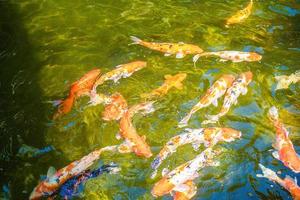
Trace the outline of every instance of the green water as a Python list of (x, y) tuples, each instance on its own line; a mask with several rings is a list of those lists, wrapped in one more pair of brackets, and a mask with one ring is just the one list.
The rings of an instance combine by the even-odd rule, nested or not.
[[(188, 73), (182, 90), (173, 89), (156, 103), (156, 111), (146, 116), (137, 115), (133, 121), (140, 135), (145, 134), (155, 156), (170, 137), (183, 131), (175, 126), (198, 100), (216, 78), (225, 73), (237, 74), (249, 70), (255, 74), (247, 95), (239, 97), (239, 102), (216, 126), (231, 127), (243, 132), (242, 139), (231, 143), (218, 145), (224, 148), (224, 153), (217, 159), (221, 162), (221, 167), (207, 168), (200, 171), (200, 176), (196, 181), (198, 188), (196, 199), (292, 199), (286, 190), (264, 179), (255, 177), (260, 171), (257, 163), (262, 163), (273, 170), (280, 171), (282, 179), (286, 175), (297, 176), (272, 157), (270, 150), (275, 137), (274, 129), (265, 115), (272, 104), (280, 108), (280, 116), (291, 132), (291, 138), (297, 151), (300, 152), (300, 117), (299, 84), (291, 85), (288, 90), (274, 91), (275, 84), (274, 75), (291, 74), (300, 68), (300, 2), (295, 0), (279, 1), (275, 0), (255, 1), (252, 15), (244, 22), (229, 28), (224, 28), (224, 20), (245, 6), (249, 2), (244, 0), (154, 0), (150, 1), (132, 0), (30, 0), (2, 0), (0, 4), (0, 125), (0, 140), (1, 146), (0, 163), (0, 182), (2, 187), (2, 196), (8, 196), (12, 199), (26, 199), (42, 175), (46, 174), (50, 165), (58, 169), (98, 148), (121, 143), (114, 137), (118, 132), (118, 124), (114, 122), (106, 122), (101, 119), (102, 106), (87, 107), (88, 98), (81, 98), (70, 113), (56, 121), (52, 121), (52, 116), (56, 109), (51, 101), (64, 98), (68, 92), (69, 85), (91, 69), (98, 67), (104, 72), (108, 72), (117, 65), (139, 59), (147, 61), (148, 66), (129, 78), (120, 80), (118, 84), (107, 82), (97, 90), (108, 95), (119, 91), (127, 100), (130, 105), (140, 102), (140, 93), (148, 92), (162, 84), (165, 74)], [(86, 183), (81, 199), (154, 199), (149, 192), (159, 176), (155, 180), (150, 179), (150, 164), (153, 160), (139, 158), (132, 154), (104, 154), (101, 159), (102, 163), (114, 162), (119, 164), (122, 170), (119, 174), (101, 176)], [(131, 45), (130, 35), (153, 41), (168, 42), (184, 42), (198, 45), (206, 51), (229, 50), (247, 50), (256, 51), (264, 56), (261, 62), (245, 63), (220, 62), (214, 58), (201, 59), (194, 68), (191, 55), (179, 60), (139, 46)], [(171, 169), (195, 157), (197, 153), (189, 146), (181, 148), (160, 166)], [(39, 157), (16, 156), (22, 143), (39, 149), (51, 144), (56, 150)], [(216, 113), (221, 109), (210, 107), (196, 113), (190, 122), (190, 128), (199, 128), (207, 113)]]

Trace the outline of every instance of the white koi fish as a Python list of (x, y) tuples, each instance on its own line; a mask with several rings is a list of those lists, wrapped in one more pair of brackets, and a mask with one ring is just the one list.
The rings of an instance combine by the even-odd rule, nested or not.
[(237, 100), (238, 98), (241, 94), (244, 95), (246, 94), (248, 90), (247, 89), (248, 84), (251, 82), (252, 78), (252, 72), (248, 71), (248, 72), (243, 73), (234, 81), (232, 85), (227, 91), (225, 95), (224, 102), (220, 113), (216, 115), (207, 115), (207, 116), (209, 120), (206, 120), (202, 122), (202, 124), (215, 123), (219, 120), (219, 118), (225, 115), (230, 109), (230, 108), (233, 104), (237, 104)]
[(297, 71), (288, 76), (286, 75), (276, 76), (275, 78), (278, 82), (276, 86), (276, 89), (275, 90), (283, 89), (287, 89), (288, 88), (290, 84), (294, 84), (300, 81), (300, 70)]
[(224, 95), (228, 87), (229, 88), (230, 87), (232, 83), (235, 78), (233, 75), (226, 74), (224, 75), (223, 75), (208, 89), (206, 93), (200, 100), (191, 110), (188, 114), (187, 116), (186, 116), (180, 121), (178, 126), (181, 127), (187, 126), (189, 120), (193, 114), (199, 110), (212, 104), (215, 106), (219, 105), (217, 100)]
[(191, 129), (187, 129), (182, 133), (178, 135), (171, 138), (162, 149), (156, 157), (152, 163), (151, 166), (154, 171), (151, 177), (154, 178), (156, 174), (158, 168), (166, 158), (174, 153), (178, 147), (187, 144), (192, 144), (194, 150), (198, 150), (198, 149), (202, 143), (207, 147), (211, 147), (220, 141), (231, 142), (241, 137), (241, 132), (237, 130), (230, 128), (225, 128), (211, 127), (209, 128)]

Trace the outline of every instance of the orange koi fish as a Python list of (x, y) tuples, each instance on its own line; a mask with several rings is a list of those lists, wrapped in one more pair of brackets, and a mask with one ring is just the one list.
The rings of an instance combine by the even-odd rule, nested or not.
[(219, 141), (223, 142), (231, 142), (235, 140), (235, 139), (239, 139), (242, 135), (240, 131), (230, 128), (225, 128), (211, 127), (209, 128), (191, 129), (187, 129), (182, 133), (178, 135), (171, 138), (162, 149), (151, 164), (151, 167), (154, 171), (151, 177), (154, 178), (156, 174), (158, 168), (166, 158), (176, 152), (177, 148), (183, 145), (187, 144), (191, 144), (196, 152), (202, 143), (207, 147), (211, 147), (218, 143)]
[[(190, 181), (192, 181), (199, 176), (198, 171), (203, 168), (207, 166), (218, 166), (219, 163), (213, 161), (214, 156), (221, 152), (214, 151), (210, 148), (207, 148), (200, 154), (195, 158), (181, 165), (170, 172), (163, 174), (163, 178), (158, 181), (154, 186), (151, 192), (154, 197), (159, 197), (174, 192), (180, 192), (180, 193), (176, 195), (181, 196), (184, 194), (179, 194), (181, 193), (185, 193), (190, 190), (193, 189), (192, 193), (196, 194), (196, 186), (191, 187)], [(193, 196), (195, 195), (190, 195)]]
[(229, 61), (229, 60), (236, 63), (237, 62), (251, 62), (260, 61), (262, 58), (263, 57), (255, 52), (250, 52), (232, 51), (221, 51), (217, 52), (206, 52), (199, 54), (195, 55), (193, 58), (194, 66), (200, 57), (206, 56), (216, 56), (220, 57), (220, 61), (224, 62), (225, 61)]
[(46, 179), (38, 184), (34, 189), (29, 198), (31, 200), (37, 200), (45, 196), (50, 196), (54, 194), (60, 186), (66, 182), (69, 179), (77, 175), (85, 170), (91, 166), (94, 162), (95, 161), (99, 159), (101, 153), (107, 151), (117, 151), (117, 146), (109, 146), (94, 151), (85, 156), (79, 160), (75, 161), (71, 163), (65, 167), (59, 170), (55, 173), (53, 175), (49, 175)]
[(226, 92), (223, 105), (219, 114), (215, 115), (208, 115), (206, 116), (210, 119), (209, 120), (203, 121), (202, 124), (215, 123), (219, 120), (219, 118), (225, 115), (230, 109), (230, 108), (233, 104), (237, 104), (237, 100), (238, 98), (241, 94), (244, 95), (247, 93), (247, 87), (250, 82), (251, 82), (253, 74), (249, 71), (244, 73), (243, 73), (234, 81), (232, 85)]
[(191, 110), (188, 114), (187, 116), (186, 116), (180, 121), (178, 126), (181, 127), (187, 126), (187, 124), (192, 115), (199, 110), (212, 104), (215, 106), (219, 105), (217, 100), (224, 95), (228, 87), (229, 88), (230, 87), (232, 83), (235, 78), (233, 75), (225, 74), (226, 75), (222, 75), (220, 79), (219, 79), (210, 87), (206, 93), (200, 100)]
[(136, 130), (136, 129), (132, 123), (132, 117), (138, 112), (149, 113), (154, 111), (153, 105), (153, 102), (145, 102), (147, 103), (143, 103), (133, 106), (124, 112), (123, 116), (121, 117), (120, 124), (120, 137), (121, 137), (125, 140), (124, 143), (120, 145), (118, 149), (120, 153), (124, 153), (133, 152), (138, 156), (144, 157), (148, 158), (152, 156), (152, 153), (150, 147), (147, 143), (146, 140), (146, 136), (139, 136)]
[(147, 63), (143, 61), (135, 61), (133, 62), (116, 66), (116, 69), (106, 73), (98, 78), (95, 82), (93, 86), (93, 88), (91, 92), (91, 99), (90, 101), (92, 105), (96, 105), (102, 103), (103, 103), (103, 101), (101, 97), (99, 100), (97, 93), (97, 87), (102, 84), (106, 81), (111, 80), (113, 80), (115, 83), (119, 81), (119, 79), (124, 78), (130, 77), (133, 73), (142, 69), (145, 67), (146, 67)]
[(187, 75), (186, 73), (180, 73), (173, 76), (169, 75), (165, 75), (164, 79), (165, 78), (166, 79), (163, 85), (158, 88), (153, 90), (152, 92), (144, 94), (141, 94), (141, 97), (144, 98), (152, 98), (156, 96), (160, 96), (164, 95), (173, 87), (177, 88), (177, 89), (181, 90), (183, 87), (182, 81), (184, 81)]
[(253, 4), (253, 0), (250, 0), (250, 3), (243, 9), (239, 11), (234, 15), (227, 19), (226, 22), (225, 26), (228, 27), (230, 25), (239, 23), (243, 21), (250, 16), (252, 10)]
[(183, 42), (177, 43), (163, 43), (147, 42), (140, 39), (136, 37), (132, 36), (130, 36), (130, 37), (133, 42), (133, 44), (138, 44), (153, 50), (159, 51), (165, 53), (164, 56), (176, 55), (176, 58), (182, 58), (190, 54), (199, 54), (203, 52), (203, 50), (199, 47), (195, 45), (182, 43)]
[(87, 73), (77, 81), (72, 84), (70, 89), (68, 97), (64, 100), (62, 102), (59, 106), (58, 111), (54, 114), (53, 118), (55, 119), (64, 114), (66, 114), (71, 111), (73, 105), (76, 99), (77, 98), (84, 95), (89, 95), (90, 92), (96, 80), (99, 76), (101, 72), (100, 69), (93, 69)]
[(102, 114), (102, 119), (106, 121), (117, 120), (118, 120), (122, 117), (128, 106), (126, 101), (123, 96), (118, 93), (116, 93), (111, 96), (109, 102), (110, 102), (105, 108), (105, 109)]
[(278, 110), (275, 106), (271, 107), (268, 114), (270, 119), (273, 123), (275, 128), (276, 128), (276, 141), (274, 147), (277, 151), (273, 152), (273, 156), (277, 159), (283, 162), (284, 165), (292, 170), (296, 173), (300, 173), (300, 158), (298, 154), (297, 154), (291, 141), (289, 138), (289, 133), (282, 123), (279, 119)]
[(278, 177), (276, 173), (270, 169), (265, 167), (261, 164), (259, 164), (263, 174), (257, 174), (257, 177), (264, 177), (280, 185), (288, 191), (289, 191), (292, 196), (294, 200), (300, 200), (300, 188), (297, 184), (297, 182), (296, 178), (294, 179), (288, 176), (285, 177), (285, 179), (280, 179), (282, 178)]

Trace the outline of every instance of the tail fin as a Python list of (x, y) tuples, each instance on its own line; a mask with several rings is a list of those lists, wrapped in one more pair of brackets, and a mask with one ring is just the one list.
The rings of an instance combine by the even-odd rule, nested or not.
[(214, 123), (218, 122), (219, 118), (219, 116), (217, 115), (207, 115), (205, 116), (209, 119), (204, 121), (201, 123), (204, 124)]
[(193, 56), (193, 59), (194, 67), (196, 67), (196, 63), (200, 57), (202, 55), (198, 54), (195, 54), (197, 55)]
[(271, 120), (274, 121), (278, 120), (279, 115), (278, 114), (278, 109), (274, 106), (272, 106), (269, 110), (268, 115)]
[(266, 167), (261, 164), (259, 164), (260, 169), (261, 167), (262, 173), (263, 174), (257, 174), (257, 177), (263, 177), (268, 179), (272, 181), (278, 182), (279, 177), (278, 177), (276, 173), (270, 169)]
[(130, 37), (133, 42), (133, 43), (130, 44), (139, 44), (143, 41), (142, 40), (134, 36), (130, 36)]

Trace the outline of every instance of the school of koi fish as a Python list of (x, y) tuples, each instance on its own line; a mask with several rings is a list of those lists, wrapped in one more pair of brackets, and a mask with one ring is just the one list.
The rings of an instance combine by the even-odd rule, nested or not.
[[(111, 95), (98, 93), (96, 89), (109, 80), (117, 84), (121, 78), (127, 78), (147, 66), (147, 61), (134, 61), (129, 63), (119, 65), (111, 71), (102, 74), (101, 69), (92, 69), (71, 85), (68, 96), (63, 100), (59, 102), (58, 111), (53, 115), (53, 120), (57, 120), (70, 112), (77, 99), (83, 96), (90, 96), (89, 106), (96, 106), (100, 104), (106, 106), (101, 114), (104, 121), (114, 121), (119, 124), (119, 133), (116, 137), (121, 143), (95, 150), (82, 158), (71, 163), (58, 171), (49, 170), (46, 179), (40, 182), (33, 190), (29, 198), (30, 200), (39, 199), (43, 197), (54, 198), (58, 195), (65, 199), (70, 199), (78, 193), (78, 187), (91, 178), (97, 177), (105, 172), (110, 173), (117, 173), (120, 169), (116, 164), (112, 163), (98, 167), (95, 171), (89, 168), (99, 159), (101, 154), (105, 152), (123, 153), (133, 153), (137, 156), (149, 159), (154, 155), (145, 135), (140, 135), (137, 131), (133, 122), (134, 115), (138, 113), (145, 115), (152, 113), (161, 98), (174, 89), (182, 90), (187, 74), (183, 73), (165, 75), (163, 85), (147, 93), (140, 94), (141, 102), (135, 105), (128, 105), (127, 100), (118, 92)], [(195, 151), (199, 151), (201, 144), (206, 148), (194, 158), (172, 170), (163, 169), (161, 178), (153, 186), (151, 193), (155, 198), (170, 194), (174, 200), (185, 200), (192, 199), (197, 192), (197, 186), (194, 181), (199, 177), (199, 171), (208, 166), (217, 166), (222, 164), (215, 158), (223, 152), (215, 147), (218, 143), (230, 143), (242, 137), (241, 131), (228, 127), (211, 126), (206, 128), (200, 127), (196, 129), (186, 128), (179, 134), (171, 138), (154, 158), (151, 164), (152, 173), (151, 178), (155, 178), (160, 165), (180, 147), (190, 143)], [(200, 99), (179, 123), (177, 128), (188, 127), (189, 121), (193, 114), (202, 109), (211, 105), (218, 107), (218, 101), (224, 96), (222, 107), (218, 114), (206, 115), (207, 120), (203, 120), (201, 124), (216, 124), (221, 117), (225, 117), (232, 107), (238, 104), (238, 97), (247, 94), (248, 87), (255, 76), (250, 70), (239, 74), (226, 74), (216, 77), (215, 81), (205, 93), (199, 95)], [(162, 52), (166, 56), (174, 55), (179, 59), (192, 54), (194, 66), (199, 59), (211, 56), (218, 57), (219, 61), (244, 62), (261, 62), (262, 56), (255, 52), (243, 52), (231, 50), (214, 52), (207, 52), (195, 44), (175, 43), (161, 43), (145, 41), (134, 36), (130, 36), (133, 44), (140, 45), (152, 50)], [(273, 157), (281, 162), (288, 168), (296, 173), (300, 173), (300, 158), (295, 150), (292, 142), (289, 137), (289, 133), (280, 117), (278, 108), (273, 106), (269, 110), (268, 116), (276, 134), (274, 145)], [(300, 200), (300, 188), (297, 184), (297, 180), (290, 177), (281, 178), (275, 172), (259, 163), (262, 173), (256, 177), (264, 177), (286, 189), (294, 199)], [(226, 20), (225, 27), (229, 28), (242, 22), (250, 16), (253, 5), (253, 0), (247, 6)], [(277, 82), (276, 90), (288, 88), (290, 84), (295, 84), (300, 81), (300, 70), (288, 76), (278, 76), (274, 77)]]

